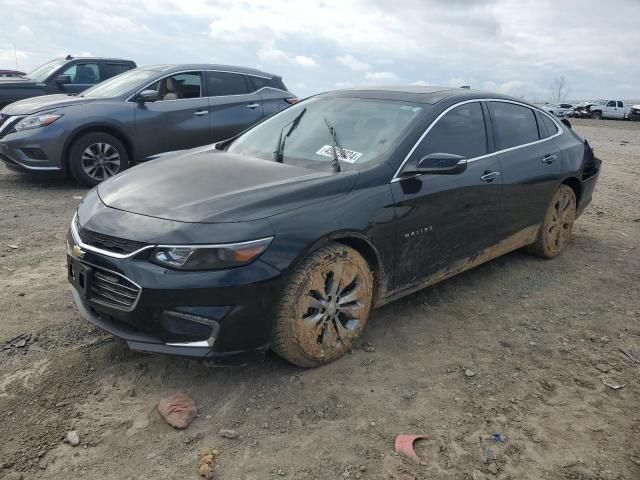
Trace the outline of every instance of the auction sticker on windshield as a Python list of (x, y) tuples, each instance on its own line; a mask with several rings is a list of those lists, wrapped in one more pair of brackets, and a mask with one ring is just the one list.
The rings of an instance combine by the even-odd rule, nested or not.
[[(336, 147), (336, 151), (338, 154), (338, 158), (345, 161), (349, 163), (355, 163), (362, 155), (362, 153), (357, 152), (346, 149), (341, 149), (338, 147)], [(315, 154), (333, 158), (333, 147), (330, 145), (326, 145), (319, 149)]]

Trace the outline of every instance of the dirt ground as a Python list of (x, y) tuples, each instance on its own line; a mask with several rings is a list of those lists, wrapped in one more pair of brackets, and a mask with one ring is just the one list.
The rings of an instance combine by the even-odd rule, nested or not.
[[(198, 451), (209, 448), (220, 450), (215, 479), (507, 479), (636, 480), (640, 478), (640, 366), (622, 353), (620, 349), (640, 348), (640, 122), (574, 121), (577, 132), (589, 139), (604, 164), (592, 205), (576, 224), (573, 242), (563, 255), (548, 262), (518, 251), (375, 311), (363, 339), (368, 348), (358, 348), (339, 361), (316, 370), (302, 370), (268, 354), (264, 363), (221, 368), (174, 358), (133, 353), (80, 318), (73, 305), (65, 272), (65, 231), (84, 190), (65, 180), (40, 180), (0, 170), (0, 479), (197, 479)], [(155, 409), (160, 397), (177, 390), (188, 391), (198, 403), (199, 415), (187, 430), (177, 431), (166, 425)], [(428, 439), (416, 445), (425, 465), (413, 465), (394, 454), (394, 438), (401, 433), (425, 434)], [(62, 441), (68, 430), (78, 430), (82, 442), (75, 448)], [(24, 347), (7, 346), (6, 342), (21, 334), (32, 334)], [(220, 429), (236, 429), (238, 438), (221, 438)], [(625, 387), (615, 390), (603, 384), (602, 379)], [(494, 433), (502, 434), (502, 442), (491, 438)]]

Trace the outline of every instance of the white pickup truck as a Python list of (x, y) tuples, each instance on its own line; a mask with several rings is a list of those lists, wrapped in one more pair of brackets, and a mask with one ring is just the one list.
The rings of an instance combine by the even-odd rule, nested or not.
[(631, 111), (631, 106), (626, 106), (622, 100), (599, 100), (589, 107), (591, 114), (591, 118), (596, 119), (601, 119), (605, 118), (612, 119), (626, 119)]

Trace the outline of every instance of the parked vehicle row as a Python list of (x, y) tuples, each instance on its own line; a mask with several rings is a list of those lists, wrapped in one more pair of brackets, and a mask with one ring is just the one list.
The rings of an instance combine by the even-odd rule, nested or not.
[(0, 159), (11, 169), (27, 172), (70, 174), (81, 183), (91, 186), (126, 169), (129, 165), (148, 160), (163, 152), (193, 148), (232, 137), (264, 118), (296, 102), (297, 98), (289, 92), (280, 77), (259, 70), (219, 65), (161, 65), (130, 70), (74, 96), (62, 94), (45, 96), (15, 102), (0, 111)]
[[(233, 138), (206, 147), (166, 156), (104, 181), (88, 193), (79, 205), (68, 234), (68, 276), (77, 306), (87, 320), (125, 340), (132, 349), (200, 358), (225, 359), (270, 348), (294, 364), (309, 368), (331, 362), (347, 352), (365, 327), (372, 309), (526, 245), (533, 252), (549, 259), (561, 253), (568, 243), (574, 221), (590, 202), (601, 164), (588, 145), (565, 124), (533, 105), (505, 96), (464, 89), (410, 86), (406, 87), (344, 90), (317, 95), (287, 108)], [(195, 80), (185, 81), (164, 94), (196, 94)], [(135, 91), (145, 96), (144, 105), (160, 91), (146, 85)], [(142, 109), (134, 100), (132, 110)]]
[(55, 59), (37, 68), (25, 76), (14, 78), (0, 78), (0, 109), (9, 104), (20, 100), (42, 95), (57, 94), (77, 94), (90, 87), (126, 71), (136, 68), (135, 61), (120, 59), (84, 57), (78, 58), (68, 57)]
[(5, 78), (20, 78), (26, 76), (26, 73), (21, 71), (13, 70), (6, 70), (0, 69), (0, 79)]
[(574, 107), (572, 104), (564, 103), (558, 103), (560, 104), (544, 105), (543, 109), (549, 113), (558, 117), (563, 117), (569, 115), (572, 111)]

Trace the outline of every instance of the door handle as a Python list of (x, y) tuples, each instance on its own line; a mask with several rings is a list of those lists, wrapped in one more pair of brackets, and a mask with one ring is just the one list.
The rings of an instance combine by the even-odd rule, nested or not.
[(193, 115), (198, 116), (208, 115), (209, 113), (209, 111), (205, 110), (201, 110), (194, 112)]
[(557, 155), (553, 154), (546, 154), (542, 160), (543, 163), (547, 164), (551, 164), (557, 159)]
[(491, 182), (500, 175), (500, 173), (496, 171), (485, 171), (483, 175), (479, 178), (483, 181), (487, 182)]
[(255, 103), (247, 105), (247, 108), (254, 109), (259, 107), (260, 105), (258, 103)]

